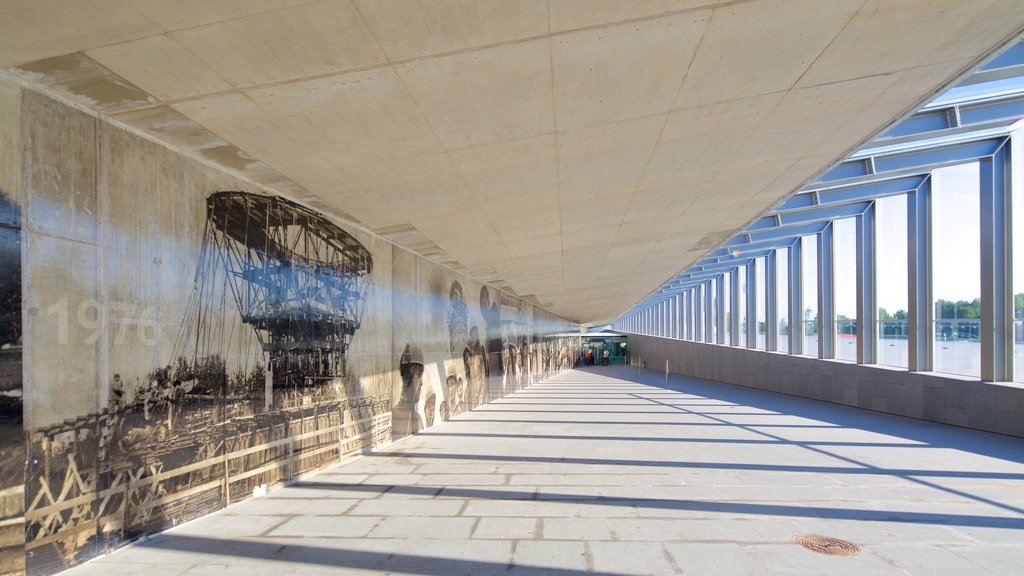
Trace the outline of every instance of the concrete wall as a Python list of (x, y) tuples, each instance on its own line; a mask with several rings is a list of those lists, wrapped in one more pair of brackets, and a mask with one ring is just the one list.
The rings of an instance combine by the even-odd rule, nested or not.
[(876, 411), (987, 431), (1024, 437), (1024, 386), (1007, 383), (986, 383), (969, 378), (931, 373), (915, 373), (888, 367), (859, 365), (841, 361), (827, 360), (643, 335), (629, 334), (630, 357), (633, 363), (643, 361), (652, 370), (664, 370), (667, 360), (669, 371), (673, 373), (847, 405)]
[[(265, 198), (273, 192), (217, 170), (44, 95), (0, 82), (0, 191), (20, 215), (20, 242), (6, 247), (21, 252), (23, 406), (15, 434), (4, 434), (6, 445), (2, 478), (14, 478), (11, 486), (0, 486), (2, 519), (24, 537), (24, 553), (0, 539), (6, 572), (9, 557), (25, 557), (28, 574), (52, 574), (141, 536), (211, 512), (348, 457), (441, 422), (447, 418), (569, 368), (578, 339), (562, 336), (572, 325), (520, 299), (406, 251), (365, 230), (328, 223), (349, 250), (363, 254), (368, 265), (360, 269), (336, 267), (345, 285), (328, 302), (350, 302), (352, 327), (334, 364), (324, 356), (300, 366), (290, 347), (276, 357), (265, 346), (268, 334), (244, 313), (236, 283), (246, 276), (231, 268), (228, 248), (247, 245), (217, 231), (207, 203), (216, 192), (241, 191), (249, 198)], [(323, 269), (302, 265), (286, 268), (293, 274)], [(256, 271), (265, 280), (280, 272)], [(25, 510), (11, 508), (15, 502), (27, 502)]]

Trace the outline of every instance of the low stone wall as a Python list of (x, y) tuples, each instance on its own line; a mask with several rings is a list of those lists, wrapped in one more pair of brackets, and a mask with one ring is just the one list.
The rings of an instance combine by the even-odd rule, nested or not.
[(630, 363), (646, 362), (649, 369), (664, 370), (668, 360), (668, 370), (673, 373), (830, 402), (876, 411), (1003, 434), (1024, 437), (1024, 385), (1008, 383), (989, 383), (970, 378), (943, 374), (915, 372), (873, 365), (859, 365), (843, 361), (827, 360), (643, 335), (629, 334)]

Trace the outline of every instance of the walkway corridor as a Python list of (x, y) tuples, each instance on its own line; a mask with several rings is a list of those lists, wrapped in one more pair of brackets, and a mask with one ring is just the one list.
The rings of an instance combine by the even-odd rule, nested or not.
[[(623, 367), (593, 367), (571, 372), (478, 409), (384, 449), (224, 511), (168, 531), (68, 572), (77, 576), (212, 574), (228, 575), (337, 574), (604, 574), (851, 574), (1020, 574), (1024, 561), (1024, 442), (1018, 439), (965, 430), (704, 381)], [(794, 539), (807, 533), (839, 538), (861, 547), (855, 556), (827, 556), (800, 547)]]

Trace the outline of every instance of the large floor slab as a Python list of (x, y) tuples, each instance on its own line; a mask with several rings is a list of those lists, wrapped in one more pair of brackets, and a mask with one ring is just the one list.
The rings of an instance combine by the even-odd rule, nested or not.
[[(438, 427), (259, 498), (168, 531), (67, 572), (72, 575), (317, 574), (661, 574), (973, 574), (1020, 574), (1024, 561), (1024, 444), (1019, 439), (940, 425), (727, 385), (623, 367), (593, 367), (571, 372), (468, 413)], [(806, 550), (794, 542), (807, 533), (839, 538), (861, 547), (857, 556), (828, 556)]]

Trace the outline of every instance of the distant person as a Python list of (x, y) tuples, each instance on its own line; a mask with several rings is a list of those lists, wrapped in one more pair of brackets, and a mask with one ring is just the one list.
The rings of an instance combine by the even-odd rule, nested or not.
[(588, 365), (592, 365), (593, 363), (593, 354), (592, 350), (588, 348), (586, 351), (586, 364)]
[(602, 361), (602, 365), (604, 366), (608, 366), (609, 364), (609, 352), (606, 348), (603, 352)]

